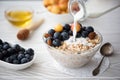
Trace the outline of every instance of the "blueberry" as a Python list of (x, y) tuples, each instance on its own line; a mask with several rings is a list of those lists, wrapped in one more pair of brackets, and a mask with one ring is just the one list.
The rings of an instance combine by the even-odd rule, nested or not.
[(6, 50), (11, 47), (10, 46), (9, 44), (4, 44), (3, 47), (4, 50)]
[(3, 49), (3, 47), (4, 46), (0, 45), (0, 49)]
[(6, 56), (9, 54), (6, 53), (9, 53), (5, 50), (3, 50), (2, 53), (5, 57)]
[(69, 31), (71, 26), (69, 24), (65, 24), (63, 28), (65, 28), (63, 29)]
[(61, 35), (63, 40), (65, 40), (69, 39), (69, 34), (66, 32), (62, 32)]
[(73, 35), (73, 31), (71, 30), (69, 30), (69, 35), (73, 36), (71, 35)]
[(28, 58), (29, 60), (30, 56), (29, 54), (25, 54), (25, 58)]
[(9, 58), (12, 62), (15, 58), (16, 60), (15, 56), (11, 55)]
[(11, 63), (15, 64), (19, 64), (19, 61), (17, 60), (13, 60), (13, 62)]
[(4, 60), (9, 63), (10, 61), (9, 57)]
[(22, 58), (21, 60), (21, 64), (25, 63), (29, 61), (30, 60), (26, 58)]
[(49, 33), (52, 37), (54, 35), (55, 31), (54, 29), (50, 29), (48, 32), (48, 35)]
[(12, 48), (8, 48), (7, 50), (9, 54), (14, 54), (14, 49)]
[(4, 44), (3, 43), (3, 42), (0, 38), (0, 45)]
[(19, 51), (18, 54), (24, 54), (24, 52), (23, 51)]
[(85, 38), (88, 36), (89, 32), (85, 31), (82, 31), (81, 36)]
[(2, 56), (4, 57), (0, 60), (5, 61), (7, 57)]
[(80, 38), (81, 37), (81, 33), (79, 32), (77, 32), (77, 36), (75, 37)]
[(33, 56), (30, 56), (29, 61), (33, 59)]
[(86, 26), (86, 32), (87, 30), (90, 34), (90, 32), (94, 32), (94, 30), (92, 26), (88, 26), (87, 28)]
[(25, 52), (25, 49), (21, 47), (20, 50), (20, 51)]
[(17, 59), (18, 54), (14, 54), (12, 55), (13, 59)]
[(30, 47), (27, 51), (28, 54), (33, 55), (34, 55), (34, 50), (31, 48)]
[(85, 25), (83, 28), (82, 26), (82, 30), (85, 31), (86, 29)]
[(29, 48), (28, 51), (32, 53), (34, 53), (34, 50), (31, 48)]
[(11, 63), (12, 61), (8, 56), (5, 60), (5, 62)]
[(54, 39), (56, 40), (53, 40), (52, 44), (56, 47), (57, 47), (61, 45), (61, 41), (58, 39)]
[(69, 32), (67, 30), (63, 30), (62, 32)]
[(24, 52), (24, 56), (26, 54), (29, 54), (27, 50)]
[(3, 59), (3, 55), (0, 51), (0, 60), (2, 60)]
[(17, 44), (13, 46), (14, 50), (19, 51), (20, 51), (21, 47)]
[(55, 32), (53, 38), (56, 39), (61, 39), (61, 35), (60, 32)]
[(18, 54), (17, 59), (20, 60), (26, 56), (23, 54)]
[(3, 45), (8, 44), (9, 46), (9, 43), (7, 42), (3, 42)]
[(1, 47), (0, 52), (1, 52), (5, 49), (3, 49)]

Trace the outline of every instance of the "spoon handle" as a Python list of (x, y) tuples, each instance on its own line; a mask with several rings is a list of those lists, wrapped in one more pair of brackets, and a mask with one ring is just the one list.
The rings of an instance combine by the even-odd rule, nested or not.
[(92, 73), (94, 77), (95, 76), (100, 72), (100, 68), (102, 63), (105, 56), (103, 56), (102, 59), (99, 64), (93, 71)]
[(29, 27), (27, 28), (30, 30), (35, 30), (43, 23), (44, 19), (40, 19), (40, 20), (34, 23)]

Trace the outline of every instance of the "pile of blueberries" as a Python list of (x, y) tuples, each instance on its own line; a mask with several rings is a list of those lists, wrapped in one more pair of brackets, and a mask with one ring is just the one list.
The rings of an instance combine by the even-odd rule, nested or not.
[[(46, 41), (47, 44), (51, 46), (58, 47), (60, 46), (62, 41), (69, 39), (70, 36), (73, 36), (73, 31), (71, 30), (71, 26), (69, 24), (66, 24), (63, 26), (63, 30), (61, 32), (57, 32), (53, 29), (51, 29), (46, 33), (51, 36), (47, 36), (45, 41)], [(85, 38), (89, 36), (87, 35), (91, 32), (94, 32), (94, 28), (92, 26), (84, 27), (83, 28), (81, 24), (80, 24), (78, 25), (81, 25), (81, 28), (79, 32), (78, 30), (76, 37), (78, 38), (82, 37)]]
[(34, 50), (30, 48), (26, 50), (22, 47), (20, 45), (16, 44), (12, 46), (7, 42), (3, 42), (0, 38), (0, 60), (10, 63), (15, 64), (21, 64), (26, 63), (32, 60), (34, 55)]

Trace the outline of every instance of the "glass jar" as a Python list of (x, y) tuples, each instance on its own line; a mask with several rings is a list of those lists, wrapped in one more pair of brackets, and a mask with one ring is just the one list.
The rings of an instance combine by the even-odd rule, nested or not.
[(82, 21), (86, 19), (87, 18), (87, 14), (85, 5), (85, 1), (81, 0), (69, 0), (68, 5), (69, 12), (73, 15), (71, 16), (74, 16), (78, 14), (76, 13), (83, 12), (82, 13), (82, 16), (81, 13), (79, 14), (78, 15), (80, 15), (76, 17), (79, 17), (77, 19)]
[[(81, 10), (83, 11), (78, 14), (80, 16), (77, 16), (81, 22), (82, 21), (85, 20), (87, 18), (96, 18), (101, 16), (119, 7), (120, 7), (119, 0), (108, 0), (110, 1), (106, 0), (101, 0), (103, 1), (99, 0), (69, 0), (68, 6), (69, 10), (69, 11), (73, 16), (77, 13), (75, 12), (76, 13), (72, 12), (72, 7), (76, 1), (78, 3), (74, 6), (78, 6), (80, 9)], [(81, 15), (82, 13), (82, 17)]]

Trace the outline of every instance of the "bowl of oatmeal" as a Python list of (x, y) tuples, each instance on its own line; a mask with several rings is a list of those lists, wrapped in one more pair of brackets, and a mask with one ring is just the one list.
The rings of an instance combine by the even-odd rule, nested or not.
[(77, 28), (76, 32), (77, 31), (76, 39), (77, 40), (73, 41), (73, 24), (67, 24), (63, 25), (59, 24), (54, 27), (55, 28), (48, 30), (45, 34), (44, 32), (43, 39), (43, 40), (49, 52), (54, 59), (61, 65), (68, 68), (78, 68), (83, 66), (88, 63), (89, 63), (89, 62), (99, 49), (102, 43), (102, 35), (91, 26), (88, 26), (84, 27), (79, 23), (77, 23), (76, 30)]

